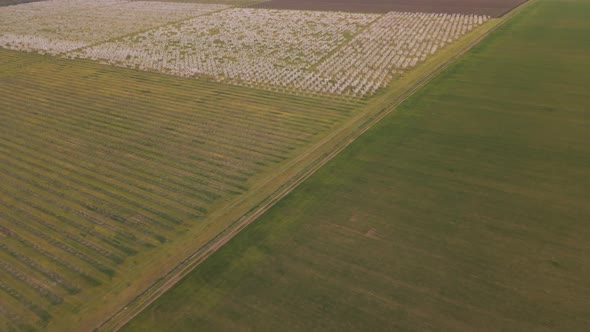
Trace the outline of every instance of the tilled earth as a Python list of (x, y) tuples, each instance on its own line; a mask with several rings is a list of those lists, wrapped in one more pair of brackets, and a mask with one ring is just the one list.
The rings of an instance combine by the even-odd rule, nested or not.
[(259, 3), (252, 7), (263, 8), (289, 9), (310, 10), (335, 11), (365, 12), (374, 13), (383, 13), (391, 11), (412, 12), (430, 12), (471, 14), (488, 15), (494, 17), (499, 17), (527, 0), (365, 0), (361, 1), (355, 0), (270, 0), (270, 1)]

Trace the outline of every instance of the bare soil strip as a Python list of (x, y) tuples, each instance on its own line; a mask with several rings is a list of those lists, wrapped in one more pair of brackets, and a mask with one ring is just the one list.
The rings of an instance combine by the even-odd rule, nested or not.
[(411, 12), (456, 13), (459, 14), (470, 14), (489, 15), (493, 17), (500, 17), (527, 0), (396, 0), (392, 1), (388, 0), (368, 0), (364, 1), (352, 0), (325, 0), (321, 1), (311, 0), (270, 0), (270, 1), (259, 3), (252, 6), (259, 8), (287, 9), (308, 10), (333, 11), (365, 12), (370, 13), (384, 13), (392, 11)]

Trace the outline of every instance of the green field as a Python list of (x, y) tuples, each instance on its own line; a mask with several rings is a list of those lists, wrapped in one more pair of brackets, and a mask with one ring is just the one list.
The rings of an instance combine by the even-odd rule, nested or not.
[(479, 330), (584, 331), (590, 324), (590, 203), (590, 85), (588, 0), (540, 0), (507, 23), (342, 153), (217, 252), (124, 327), (123, 331), (263, 330)]
[[(133, 310), (143, 308), (146, 293), (164, 291), (168, 282), (180, 277), (202, 258), (201, 253), (220, 245), (217, 239), (239, 229), (286, 193), (356, 136), (391, 110), (391, 106), (417, 89), (452, 58), (469, 46), (499, 21), (489, 20), (405, 73), (370, 98), (297, 95), (217, 84), (206, 78), (190, 79), (101, 65), (97, 62), (77, 60), (0, 49), (0, 294), (0, 330), (88, 331), (100, 326), (106, 330), (126, 322)], [(114, 313), (124, 313), (107, 321)]]
[(46, 326), (63, 331), (63, 325), (84, 329), (89, 320), (93, 326), (108, 313), (123, 306), (129, 299), (222, 229), (233, 219), (219, 221), (216, 217), (238, 198), (249, 192), (254, 184), (271, 180), (276, 171), (354, 114), (364, 102), (300, 97), (104, 66), (91, 62), (61, 60), (45, 56), (0, 50), (0, 197), (0, 290), (2, 298), (0, 326)]

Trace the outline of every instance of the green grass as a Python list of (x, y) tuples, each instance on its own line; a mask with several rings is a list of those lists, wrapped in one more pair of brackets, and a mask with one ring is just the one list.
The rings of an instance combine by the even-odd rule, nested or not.
[(266, 182), (275, 172), (357, 113), (364, 102), (312, 97), (301, 97), (99, 65), (89, 61), (72, 61), (0, 49), (0, 214), (0, 293), (3, 303), (0, 313), (0, 327), (27, 325), (57, 330), (89, 330), (222, 229), (233, 220), (214, 217), (261, 182)]
[(124, 327), (123, 331), (264, 330), (535, 330), (581, 331), (590, 326), (590, 204), (590, 121), (590, 68), (587, 64), (590, 2), (578, 0), (540, 0), (494, 33), (350, 147), (216, 253)]
[(287, 187), (380, 113), (422, 79), (496, 23), (490, 21), (446, 48), (370, 99), (356, 100), (332, 97), (297, 96), (105, 66), (82, 60), (73, 61), (0, 49), (0, 228), (0, 330), (46, 329), (50, 331), (91, 330), (151, 285), (169, 280), (162, 277), (233, 222), (253, 212)]

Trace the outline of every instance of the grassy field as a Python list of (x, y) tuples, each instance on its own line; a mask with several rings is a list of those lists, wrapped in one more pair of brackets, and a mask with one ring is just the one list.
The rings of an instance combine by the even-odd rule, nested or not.
[(325, 167), (222, 248), (123, 329), (127, 331), (166, 330), (403, 330), (585, 330), (590, 324), (590, 225), (590, 156), (589, 87), (590, 68), (588, 64), (590, 23), (584, 14), (590, 11), (590, 2), (577, 0), (540, 0), (493, 34), (377, 126), (369, 131)]
[(0, 79), (0, 171), (0, 278), (0, 329), (90, 330), (124, 307), (136, 296), (154, 285), (169, 281), (168, 276), (214, 237), (242, 220), (249, 220), (255, 211), (269, 205), (333, 153), (335, 148), (367, 126), (393, 102), (404, 95), (495, 24), (490, 20), (459, 40), (444, 48), (370, 99), (356, 99), (302, 96), (226, 86), (205, 80), (187, 79), (109, 67), (85, 60), (69, 60), (0, 49)]
[[(61, 60), (44, 56), (0, 50), (0, 93), (0, 238), (0, 289), (8, 304), (1, 306), (8, 324), (44, 326), (57, 317), (77, 316), (64, 321), (74, 327), (88, 314), (98, 316), (116, 296), (123, 298), (145, 287), (145, 281), (158, 276), (177, 260), (165, 257), (178, 246), (188, 248), (204, 241), (224, 227), (213, 223), (212, 214), (221, 210), (275, 170), (352, 116), (363, 102), (297, 97), (200, 81), (107, 67), (91, 62)], [(164, 262), (155, 262), (154, 250), (161, 254)], [(176, 252), (178, 259), (187, 255)]]
[(492, 19), (459, 40), (441, 50), (370, 99), (358, 99), (300, 96), (227, 86), (203, 80), (187, 79), (131, 70), (113, 68), (82, 60), (74, 61), (0, 49), (0, 156), (0, 239), (0, 329), (91, 330), (151, 285), (160, 282), (184, 260), (227, 227), (273, 200), (274, 195), (328, 155), (331, 151), (402, 95), (495, 24)]

